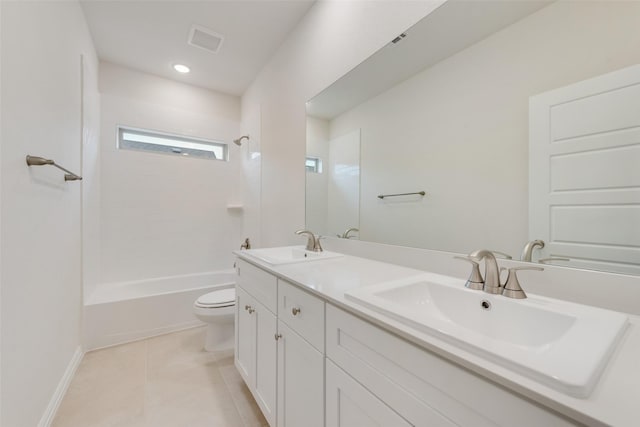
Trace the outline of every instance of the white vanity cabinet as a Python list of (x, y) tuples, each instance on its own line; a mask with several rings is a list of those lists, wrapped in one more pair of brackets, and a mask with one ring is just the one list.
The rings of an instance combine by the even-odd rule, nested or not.
[(278, 280), (278, 333), (280, 337), (278, 349), (278, 412), (277, 423), (278, 427), (324, 427), (324, 327), (325, 303), (320, 299), (283, 280)]
[(542, 426), (564, 427), (578, 424), (446, 359), (326, 301), (323, 298), (239, 259), (237, 290), (235, 363), (271, 427), (314, 427), (423, 426), (438, 427), (467, 426), (478, 427), (501, 426), (535, 427)]
[(278, 320), (278, 332), (281, 337), (278, 342), (278, 366), (277, 399), (278, 403), (277, 422), (277, 427), (324, 427), (324, 355), (312, 346), (283, 322)]
[(235, 365), (257, 402), (271, 427), (324, 427), (324, 301), (242, 260), (238, 260), (236, 299)]
[[(275, 313), (261, 302), (271, 302), (274, 309), (277, 281), (275, 277), (247, 263), (238, 261), (236, 297), (235, 365), (249, 388), (270, 425), (275, 427), (276, 415), (276, 380), (277, 344), (275, 337), (277, 330), (277, 319)], [(256, 293), (263, 298), (247, 293), (248, 289), (252, 290), (259, 289)], [(265, 299), (263, 295), (273, 293), (273, 297)]]

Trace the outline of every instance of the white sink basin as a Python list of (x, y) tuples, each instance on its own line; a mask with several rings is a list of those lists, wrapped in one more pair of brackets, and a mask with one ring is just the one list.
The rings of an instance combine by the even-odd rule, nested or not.
[(307, 251), (304, 246), (292, 246), (288, 247), (281, 247), (253, 249), (242, 252), (270, 264), (275, 265), (303, 262), (333, 258), (344, 256), (342, 254), (333, 252), (325, 251), (319, 252)]
[(527, 299), (517, 300), (464, 288), (465, 281), (446, 276), (426, 273), (420, 276), (358, 289), (344, 294), (347, 298), (423, 332), (430, 334), (572, 396), (585, 398), (590, 394), (627, 325), (627, 316), (621, 313), (529, 294)]

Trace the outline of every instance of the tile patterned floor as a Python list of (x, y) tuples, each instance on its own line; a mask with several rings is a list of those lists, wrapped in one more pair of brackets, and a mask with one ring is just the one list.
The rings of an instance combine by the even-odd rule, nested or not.
[(87, 353), (82, 361), (53, 422), (52, 427), (262, 427), (268, 425), (247, 388), (233, 365), (233, 352), (208, 353), (203, 350), (205, 328), (195, 328), (144, 340)]

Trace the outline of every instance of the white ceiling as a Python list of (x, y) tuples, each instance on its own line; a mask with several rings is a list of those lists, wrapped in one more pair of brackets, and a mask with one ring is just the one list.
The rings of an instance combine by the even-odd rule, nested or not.
[[(261, 0), (153, 1), (136, 0), (114, 1), (80, 0), (100, 59), (168, 78), (234, 95), (241, 95), (286, 37), (312, 5), (315, 0), (291, 0), (283, 1)], [(187, 44), (190, 28), (194, 23), (225, 36), (219, 53), (215, 54)], [(190, 74), (182, 75), (173, 70), (173, 63), (180, 63), (190, 66)]]
[(516, 1), (494, 0), (478, 0), (476, 1), (448, 1), (412, 27), (405, 31), (406, 37), (396, 44), (390, 42), (384, 47), (315, 97), (307, 103), (307, 113), (312, 116), (330, 120), (361, 103), (381, 93), (427, 68), (550, 4), (553, 0), (520, 0)]

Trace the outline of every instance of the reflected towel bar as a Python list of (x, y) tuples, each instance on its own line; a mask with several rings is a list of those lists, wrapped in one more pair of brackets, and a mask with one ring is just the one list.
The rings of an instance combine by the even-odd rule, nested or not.
[(65, 172), (66, 172), (64, 177), (65, 181), (69, 181), (82, 180), (82, 177), (78, 175), (73, 173), (65, 168), (57, 164), (53, 160), (47, 159), (41, 157), (26, 155), (26, 162), (28, 166), (36, 166), (51, 165)]
[(383, 199), (387, 197), (405, 196), (408, 195), (419, 195), (424, 196), (426, 195), (425, 191), (421, 191), (417, 192), (406, 193), (392, 194), (380, 195), (376, 196), (380, 199)]

